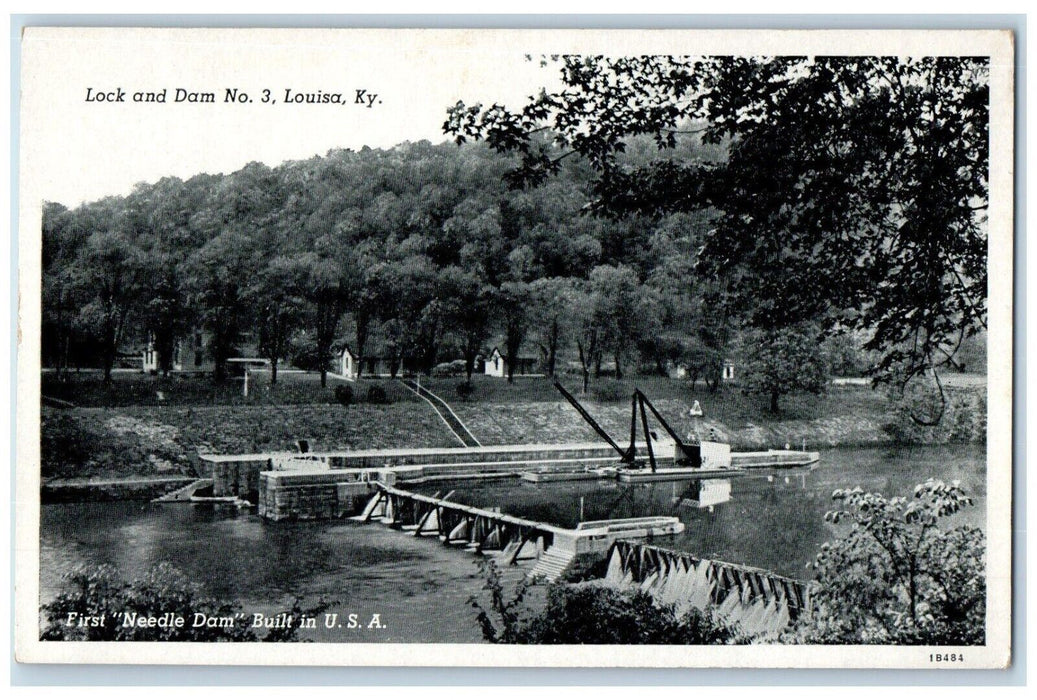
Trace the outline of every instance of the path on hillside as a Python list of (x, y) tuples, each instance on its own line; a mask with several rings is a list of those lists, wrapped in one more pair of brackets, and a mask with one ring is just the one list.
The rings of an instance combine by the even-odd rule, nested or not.
[(433, 409), (443, 420), (458, 440), (466, 447), (478, 447), (482, 445), (461, 421), (446, 402), (432, 392), (409, 379), (401, 379), (402, 383), (431, 405)]

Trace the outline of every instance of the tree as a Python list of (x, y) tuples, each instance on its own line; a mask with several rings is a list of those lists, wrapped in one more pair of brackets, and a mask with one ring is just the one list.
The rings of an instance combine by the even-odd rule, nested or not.
[(279, 360), (288, 354), (292, 337), (302, 323), (306, 303), (300, 292), (301, 281), (298, 267), (293, 259), (287, 256), (278, 256), (269, 262), (255, 277), (246, 292), (246, 301), (253, 307), (258, 329), (260, 352), (270, 361), (271, 373), (271, 384), (276, 384)]
[(312, 330), (319, 366), (321, 386), (326, 387), (331, 352), (342, 316), (354, 297), (356, 271), (352, 257), (347, 254), (339, 254), (336, 258), (315, 253), (304, 253), (293, 260), (297, 273), (299, 296), (307, 302), (309, 323)]
[(815, 561), (816, 586), (811, 593), (812, 610), (791, 633), (789, 638), (807, 643), (849, 644), (853, 643), (959, 645), (982, 644), (985, 637), (985, 540), (982, 531), (964, 524), (947, 530), (940, 524), (974, 502), (956, 481), (949, 484), (932, 479), (916, 487), (912, 497), (886, 497), (857, 488), (836, 490), (832, 497), (841, 507), (824, 516), (829, 523), (850, 523), (850, 530), (837, 541), (824, 544)]
[(565, 277), (549, 277), (534, 280), (530, 285), (530, 312), (533, 320), (531, 325), (536, 329), (537, 340), (548, 376), (556, 376), (558, 355), (574, 321), (574, 309), (576, 290), (575, 280)]
[(141, 257), (132, 242), (121, 231), (96, 231), (89, 238), (77, 261), (78, 271), (78, 283), (86, 292), (89, 301), (79, 311), (80, 324), (96, 336), (100, 344), (105, 383), (110, 383), (112, 370), (130, 313), (138, 303), (140, 298), (143, 267)]
[(447, 328), (458, 338), (465, 363), (466, 380), (469, 384), (474, 370), (475, 359), (483, 347), (489, 329), (493, 304), (494, 290), (475, 274), (451, 265), (441, 271), (439, 277), (439, 296), (443, 309), (443, 317)]
[(817, 330), (811, 326), (805, 326), (747, 331), (741, 340), (743, 364), (742, 379), (744, 392), (768, 395), (770, 412), (777, 413), (779, 409), (779, 397), (795, 391), (822, 393), (826, 386), (828, 374), (824, 355), (820, 346)]
[(575, 284), (568, 295), (572, 303), (571, 307), (572, 321), (570, 333), (577, 348), (581, 372), (583, 394), (588, 391), (591, 367), (600, 357), (601, 338), (599, 317), (596, 311), (598, 307), (597, 292), (589, 288), (588, 284)]
[[(514, 184), (536, 184), (559, 172), (569, 155), (580, 154), (596, 172), (591, 205), (610, 217), (636, 213), (652, 217), (711, 209), (718, 215), (696, 266), (704, 278), (727, 278), (734, 307), (753, 326), (774, 328), (816, 319), (828, 330), (857, 329), (872, 333), (867, 349), (882, 352), (873, 374), (880, 380), (900, 383), (947, 363), (962, 340), (986, 325), (986, 212), (988, 192), (988, 67), (985, 59), (964, 57), (637, 57), (565, 56), (558, 58), (564, 89), (541, 92), (519, 110), (456, 103), (443, 127), (459, 141), (484, 138), (496, 151), (521, 154), (522, 164), (509, 178)], [(626, 158), (627, 146), (639, 135), (650, 135), (658, 148), (656, 159), (643, 165)], [(726, 146), (720, 154), (703, 149), (709, 146)]]
[(513, 383), (513, 377), (516, 365), (515, 360), (518, 356), (526, 335), (530, 316), (529, 307), (531, 298), (530, 285), (525, 282), (505, 282), (497, 289), (495, 297), (495, 306), (500, 316), (504, 332), (505, 355), (509, 358), (507, 376), (508, 383)]
[(435, 267), (429, 258), (418, 254), (408, 254), (401, 259), (379, 264), (370, 270), (370, 286), (380, 322), (379, 330), (385, 341), (385, 350), (391, 361), (391, 375), (395, 376), (405, 359), (428, 372), (434, 365), (443, 333), (443, 306), (439, 300), (439, 278)]
[(372, 248), (372, 241), (365, 246), (360, 245), (358, 266), (360, 275), (355, 282), (351, 311), (354, 329), (355, 344), (353, 348), (357, 357), (357, 377), (361, 375), (370, 335), (378, 313), (379, 291), (375, 271), (378, 265), (378, 258)]
[(196, 319), (184, 281), (183, 266), (188, 257), (204, 242), (206, 233), (197, 225), (205, 221), (213, 185), (212, 177), (198, 176), (184, 182), (177, 178), (166, 177), (153, 184), (139, 183), (125, 200), (126, 228), (141, 251), (148, 285), (142, 291), (140, 329), (148, 338), (157, 355), (158, 367), (165, 375), (171, 370), (177, 345), (193, 327)]
[(42, 281), (41, 348), (43, 365), (55, 367), (59, 377), (63, 377), (70, 363), (77, 305), (75, 297), (76, 291), (74, 275), (76, 258), (81, 244), (75, 234), (76, 215), (58, 203), (46, 202), (43, 207), (41, 251)]
[(190, 291), (191, 301), (203, 325), (210, 333), (209, 348), (214, 364), (213, 380), (217, 382), (223, 381), (227, 374), (227, 360), (235, 354), (242, 330), (248, 322), (248, 308), (245, 302), (247, 280), (251, 278), (255, 259), (249, 254), (251, 239), (239, 233), (227, 232), (212, 239), (194, 252), (184, 265), (186, 286)]
[(614, 359), (617, 379), (622, 377), (623, 360), (636, 345), (641, 335), (639, 325), (645, 319), (641, 314), (645, 310), (640, 297), (639, 282), (633, 270), (624, 266), (618, 267), (603, 265), (593, 269), (589, 276), (594, 295), (593, 321), (598, 327), (599, 356), (595, 361), (600, 363), (600, 353), (611, 351)]

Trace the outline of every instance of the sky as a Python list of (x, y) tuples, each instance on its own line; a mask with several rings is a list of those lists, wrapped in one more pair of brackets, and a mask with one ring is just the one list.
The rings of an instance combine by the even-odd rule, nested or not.
[[(152, 182), (166, 176), (190, 177), (201, 172), (230, 173), (255, 160), (274, 167), (284, 161), (322, 155), (332, 148), (389, 147), (407, 140), (443, 141), (442, 125), (448, 107), (459, 100), (520, 106), (542, 88), (559, 88), (557, 66), (540, 67), (539, 56), (564, 53), (713, 55), (739, 53), (764, 54), (979, 54), (1006, 38), (999, 34), (860, 32), (850, 36), (838, 32), (608, 31), (241, 29), (26, 28), (22, 43), (20, 134), (20, 202), (25, 224), (34, 230), (36, 213), (44, 200), (72, 206), (110, 195), (125, 195), (139, 182)], [(339, 94), (346, 104), (286, 104), (286, 96), (318, 93)], [(177, 101), (177, 91), (213, 94), (214, 103)], [(137, 92), (164, 94), (166, 102), (133, 102)], [(227, 101), (228, 90), (247, 94), (246, 102)], [(122, 101), (95, 101), (99, 94)]]
[[(557, 83), (557, 70), (526, 59), (524, 51), (473, 35), (453, 35), (450, 43), (428, 36), (429, 32), (394, 37), (368, 32), (333, 34), (321, 31), (307, 33), (149, 32), (135, 34), (98, 30), (90, 32), (57, 31), (27, 36), (23, 54), (23, 165), (30, 166), (40, 198), (71, 206), (110, 195), (126, 195), (136, 183), (172, 175), (185, 179), (200, 172), (230, 173), (255, 160), (271, 165), (324, 154), (332, 148), (389, 147), (407, 140), (446, 141), (442, 129), (447, 107), (461, 99), (518, 106), (545, 85)], [(340, 96), (343, 103), (297, 104), (291, 100), (305, 94)], [(135, 93), (164, 94), (165, 102), (134, 102)], [(193, 93), (199, 99), (210, 92), (216, 102), (191, 102)]]

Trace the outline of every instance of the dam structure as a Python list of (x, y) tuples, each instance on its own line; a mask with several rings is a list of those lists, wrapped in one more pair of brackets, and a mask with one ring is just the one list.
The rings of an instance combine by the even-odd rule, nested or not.
[(437, 537), (444, 545), (465, 547), (477, 554), (495, 553), (509, 565), (514, 565), (522, 558), (536, 558), (529, 575), (551, 581), (588, 570), (603, 561), (610, 548), (621, 538), (628, 541), (682, 533), (684, 526), (675, 516), (657, 516), (582, 522), (574, 528), (564, 528), (491, 510), (450, 501), (449, 494), (443, 498), (414, 493), (378, 483), (372, 496), (360, 514), (352, 519), (367, 523), (376, 521), (418, 537)]
[(759, 641), (773, 641), (778, 635), (810, 610), (810, 584), (758, 568), (697, 557), (691, 554), (628, 539), (617, 539), (609, 548), (605, 583), (620, 588), (636, 588), (650, 593), (657, 602), (674, 605), (681, 611), (691, 608), (715, 610), (720, 617)]
[[(375, 482), (391, 485), (419, 484), (469, 479), (512, 478), (530, 470), (589, 472), (616, 466), (616, 455), (610, 446), (597, 443), (570, 443), (558, 445), (506, 445), (465, 447), (390, 449), (303, 453), (290, 452), (232, 455), (199, 455), (205, 470), (211, 474), (213, 497), (234, 497), (258, 506), (259, 514), (271, 520), (337, 518), (354, 514), (373, 492)], [(657, 459), (673, 459), (673, 447), (657, 446)]]
[[(310, 452), (307, 441), (299, 441), (299, 452), (234, 455), (199, 455), (212, 480), (212, 498), (258, 505), (259, 514), (271, 520), (336, 518), (354, 514), (376, 482), (387, 485), (418, 484), (448, 480), (520, 477), (528, 481), (593, 480), (608, 476), (627, 483), (733, 476), (759, 467), (782, 468), (814, 464), (820, 458), (817, 452), (774, 451), (733, 454), (728, 443), (696, 439), (686, 443), (640, 389), (632, 393), (629, 441), (624, 447), (600, 425), (576, 397), (555, 380), (554, 385), (602, 441), (591, 443), (482, 445), (442, 399), (411, 381), (406, 386), (430, 403), (463, 446), (440, 448), (411, 448)], [(657, 423), (662, 433), (652, 429), (650, 419)]]

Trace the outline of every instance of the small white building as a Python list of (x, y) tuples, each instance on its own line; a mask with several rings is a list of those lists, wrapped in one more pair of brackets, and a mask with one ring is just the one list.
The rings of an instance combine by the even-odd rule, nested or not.
[[(735, 366), (733, 362), (729, 360), (725, 360), (722, 366), (721, 381), (733, 381), (735, 378)], [(671, 376), (678, 379), (686, 379), (689, 375), (687, 367), (679, 364), (671, 373)]]
[(358, 375), (358, 362), (356, 357), (348, 346), (344, 346), (339, 356), (339, 365), (338, 372), (341, 376), (354, 381)]
[[(500, 352), (499, 348), (495, 347), (492, 352), (485, 360), (484, 365), (484, 375), (500, 378), (506, 378), (509, 373), (509, 367), (510, 363), (509, 359)], [(515, 359), (515, 368), (514, 375), (519, 376), (535, 374), (537, 359), (536, 357), (526, 357), (520, 356)]]
[(407, 363), (401, 359), (378, 355), (366, 355), (361, 361), (348, 345), (335, 352), (335, 364), (331, 370), (351, 381), (358, 379), (362, 373), (364, 377), (388, 377), (395, 376), (409, 368)]
[[(142, 352), (142, 371), (146, 374), (154, 374), (160, 371), (160, 358), (158, 350), (155, 348), (154, 335), (149, 333), (147, 342)], [(179, 340), (174, 344), (173, 357), (169, 368), (174, 371), (182, 371), (183, 367), (181, 359), (181, 344)]]
[(722, 380), (726, 381), (730, 381), (735, 379), (735, 366), (731, 361), (725, 360), (723, 364), (722, 373)]

